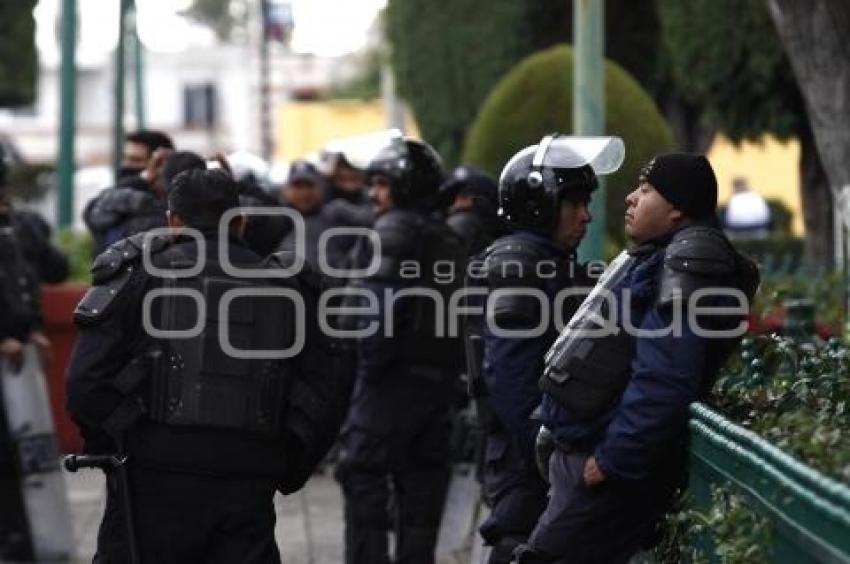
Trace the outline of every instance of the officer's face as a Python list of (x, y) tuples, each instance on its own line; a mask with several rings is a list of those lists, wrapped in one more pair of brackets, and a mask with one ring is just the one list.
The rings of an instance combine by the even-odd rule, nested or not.
[(581, 241), (586, 233), (587, 227), (592, 218), (589, 209), (590, 199), (589, 195), (586, 199), (572, 200), (563, 199), (561, 203), (559, 219), (555, 230), (554, 239), (560, 244), (566, 248), (571, 249), (576, 247)]
[(645, 242), (663, 235), (674, 229), (683, 219), (682, 213), (671, 205), (652, 185), (646, 182), (642, 182), (626, 197), (625, 232), (637, 243)]
[(147, 165), (151, 155), (145, 145), (129, 141), (124, 144), (123, 150), (121, 166), (126, 168), (137, 169), (144, 169)]
[(338, 188), (346, 192), (355, 193), (362, 191), (364, 180), (362, 172), (358, 170), (343, 164), (339, 164), (333, 174), (333, 182)]
[(286, 185), (283, 191), (284, 200), (296, 210), (303, 214), (312, 212), (320, 206), (322, 196), (321, 189), (316, 183), (304, 180), (300, 180)]
[(449, 208), (449, 212), (452, 213), (471, 209), (475, 206), (475, 201), (472, 195), (466, 194), (458, 194), (453, 202)]
[(392, 203), (390, 191), (390, 180), (386, 176), (380, 175), (376, 175), (370, 178), (368, 186), (369, 188), (369, 197), (372, 204), (376, 216), (379, 216), (387, 212), (392, 207)]

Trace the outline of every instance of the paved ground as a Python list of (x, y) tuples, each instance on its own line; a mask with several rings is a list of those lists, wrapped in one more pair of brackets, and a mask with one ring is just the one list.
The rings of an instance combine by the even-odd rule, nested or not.
[[(342, 562), (342, 544), (343, 534), (342, 503), (339, 486), (328, 474), (313, 477), (302, 491), (292, 496), (276, 498), (277, 519), (276, 536), (284, 564), (338, 564)], [(449, 509), (446, 513), (438, 551), (440, 564), (468, 564), (470, 560), (470, 532), (475, 515), (475, 488), (469, 487), (471, 477), (465, 468), (459, 468), (449, 494)], [(74, 532), (77, 545), (77, 562), (90, 562), (95, 549), (97, 531), (104, 504), (104, 485), (102, 475), (96, 471), (82, 471), (75, 474), (65, 474), (68, 485), (74, 524)]]

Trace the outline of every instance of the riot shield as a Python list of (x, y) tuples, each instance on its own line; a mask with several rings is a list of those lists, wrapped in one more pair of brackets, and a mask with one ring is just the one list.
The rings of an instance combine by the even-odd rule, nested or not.
[(11, 447), (13, 467), (7, 475), (16, 480), (25, 520), (23, 534), (27, 536), (32, 558), (38, 561), (64, 560), (71, 558), (73, 551), (73, 535), (71, 515), (65, 480), (61, 473), (59, 455), (45, 379), (35, 346), (30, 344), (25, 347), (23, 365), (18, 371), (6, 361), (0, 361), (0, 410), (4, 425), (0, 426), (6, 433), (1, 442)]

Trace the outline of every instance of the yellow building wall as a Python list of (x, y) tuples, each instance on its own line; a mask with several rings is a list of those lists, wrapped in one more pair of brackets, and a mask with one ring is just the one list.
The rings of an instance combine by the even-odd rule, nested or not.
[(783, 143), (772, 137), (765, 137), (760, 143), (744, 143), (736, 147), (724, 137), (718, 135), (707, 154), (717, 176), (719, 193), (718, 198), (720, 203), (725, 203), (731, 195), (733, 178), (740, 176), (746, 178), (751, 189), (766, 198), (778, 198), (793, 212), (792, 227), (796, 235), (803, 235), (803, 225), (800, 200), (799, 171), (798, 167), (800, 151), (798, 142), (794, 140)]
[[(289, 102), (279, 107), (276, 113), (275, 132), (275, 155), (277, 160), (290, 161), (321, 150), (327, 143), (335, 139), (374, 132), (386, 129), (386, 119), (381, 101), (366, 102), (344, 100), (342, 101), (302, 102)], [(411, 135), (416, 136), (417, 132), (413, 119), (408, 115), (406, 119), (406, 131)]]

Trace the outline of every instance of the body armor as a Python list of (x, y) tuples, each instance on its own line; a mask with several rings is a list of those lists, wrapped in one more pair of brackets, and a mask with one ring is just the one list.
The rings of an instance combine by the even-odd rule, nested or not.
[[(603, 296), (618, 286), (634, 264), (635, 258), (623, 251), (608, 267), (594, 290), (585, 300), (546, 355), (546, 367), (540, 382), (540, 388), (579, 417), (592, 418), (612, 407), (618, 401), (631, 375), (630, 365), (634, 356), (635, 338), (620, 327), (611, 327), (601, 336), (594, 336), (594, 332), (605, 327), (612, 305)], [(748, 308), (759, 285), (759, 272), (751, 261), (736, 251), (720, 231), (710, 227), (695, 225), (678, 230), (665, 250), (663, 265), (659, 270), (658, 290), (654, 306), (661, 309), (673, 307), (685, 308), (694, 292), (708, 287), (737, 289), (745, 296)], [(718, 372), (738, 342), (738, 338), (709, 339), (710, 354), (702, 384), (702, 396), (709, 391)], [(726, 315), (703, 320), (702, 326), (715, 330), (731, 330), (741, 323), (742, 319)], [(713, 305), (700, 301), (699, 306)]]
[[(594, 288), (581, 305), (545, 356), (545, 370), (540, 382), (540, 388), (578, 415), (590, 418), (610, 406), (611, 398), (617, 396), (624, 389), (630, 375), (629, 369), (634, 349), (634, 338), (621, 329), (609, 327), (611, 318), (611, 306), (616, 307), (609, 298), (612, 292), (623, 280), (636, 260), (624, 251), (609, 265)], [(605, 330), (606, 336), (599, 336)]]
[[(208, 262), (197, 277), (164, 279), (163, 296), (151, 302), (157, 329), (175, 335), (160, 340), (161, 354), (154, 357), (150, 403), (150, 419), (164, 424), (228, 429), (272, 436), (279, 434), (291, 375), (288, 361), (283, 358), (261, 358), (273, 351), (283, 354), (296, 341), (296, 315), (293, 301), (283, 297), (240, 297), (227, 304), (228, 295), (234, 292), (274, 291), (280, 287), (250, 279), (232, 277), (224, 273), (218, 264)], [(173, 247), (161, 255), (166, 268), (183, 269), (194, 265), (194, 259), (183, 256), (179, 247)], [(238, 355), (226, 352), (226, 342), (238, 351)]]

